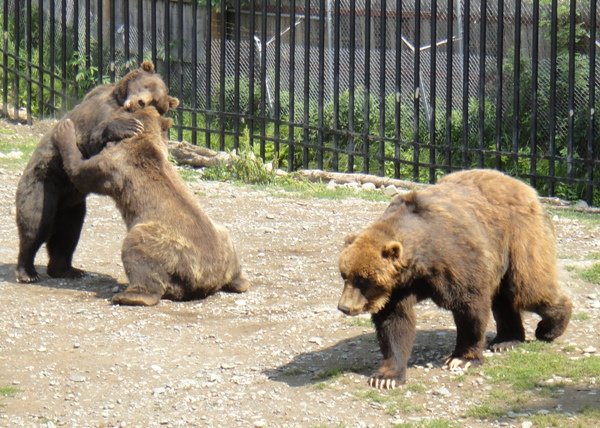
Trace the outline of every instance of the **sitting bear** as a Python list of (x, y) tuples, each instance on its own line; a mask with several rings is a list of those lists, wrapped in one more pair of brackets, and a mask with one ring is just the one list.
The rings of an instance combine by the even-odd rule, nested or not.
[(523, 183), (496, 171), (486, 170), (472, 170), (450, 174), (431, 187), (396, 197), (379, 219), (357, 235), (348, 237), (339, 259), (339, 269), (344, 282), (344, 288), (337, 308), (346, 314), (371, 313), (383, 358), (382, 366), (369, 380), (370, 385), (379, 388), (393, 388), (405, 382), (406, 371), (415, 336), (416, 315), (413, 307), (417, 302), (429, 298), (440, 307), (452, 312), (457, 331), (455, 349), (445, 363), (449, 368), (464, 367), (483, 361), (484, 337), (491, 310), (497, 326), (497, 334), (490, 346), (495, 352), (509, 349), (526, 339), (520, 311), (532, 311), (542, 316), (534, 335), (540, 340), (551, 341), (565, 332), (573, 307), (570, 299), (560, 291), (557, 280), (554, 230), (550, 219), (538, 200), (535, 190)]
[[(17, 188), (16, 197), (16, 218), (19, 234), (19, 251), (16, 272), (17, 282), (29, 283), (37, 281), (39, 277), (34, 266), (35, 256), (41, 245), (46, 241), (49, 258), (47, 273), (53, 277), (80, 277), (84, 272), (72, 267), (72, 257), (78, 242), (86, 210), (85, 194), (77, 191), (63, 170), (59, 155), (51, 141), (53, 131), (49, 131), (41, 140), (24, 171)], [(86, 159), (99, 152), (108, 141), (117, 141), (143, 131), (141, 125), (133, 117), (114, 121), (112, 115), (122, 106), (132, 110), (153, 104), (162, 114), (178, 106), (179, 100), (169, 96), (166, 86), (159, 75), (154, 72), (154, 66), (151, 61), (144, 61), (140, 68), (130, 72), (117, 83), (99, 86), (86, 95), (83, 101), (65, 116), (71, 120), (75, 126), (77, 145)]]
[(53, 137), (62, 157), (65, 170), (79, 191), (85, 193), (93, 192), (113, 197), (128, 229), (122, 248), (122, 261), (130, 283), (126, 290), (113, 296), (112, 303), (130, 305), (156, 305), (162, 297), (174, 300), (186, 300), (210, 295), (220, 289), (236, 292), (245, 292), (251, 284), (242, 273), (238, 257), (228, 232), (222, 227), (212, 222), (199, 205), (168, 159), (167, 147), (164, 135), (172, 120), (161, 117), (155, 108), (147, 107), (134, 113), (121, 112), (123, 117), (133, 117), (143, 124), (144, 132), (115, 144), (110, 144), (97, 155), (85, 160), (77, 146), (73, 121), (64, 120), (58, 124)]

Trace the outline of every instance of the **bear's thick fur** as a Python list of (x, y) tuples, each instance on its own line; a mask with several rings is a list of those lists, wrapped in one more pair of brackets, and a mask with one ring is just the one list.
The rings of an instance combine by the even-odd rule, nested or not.
[(520, 311), (532, 311), (542, 316), (534, 335), (540, 340), (551, 341), (565, 332), (573, 308), (570, 299), (561, 292), (557, 281), (554, 230), (550, 219), (538, 200), (535, 190), (523, 183), (499, 172), (488, 170), (473, 170), (454, 173), (442, 178), (437, 185), (396, 197), (381, 217), (356, 236), (348, 237), (339, 259), (339, 267), (345, 285), (337, 308), (348, 315), (371, 312), (384, 360), (377, 373), (369, 379), (369, 384), (378, 388), (392, 388), (405, 382), (406, 370), (415, 337), (416, 316), (413, 306), (421, 300), (430, 298), (439, 306), (452, 312), (457, 329), (456, 348), (444, 364), (449, 367), (463, 367), (483, 361), (484, 336), (491, 311), (496, 322), (497, 334), (489, 346), (496, 351), (509, 349), (526, 339)]
[[(17, 188), (16, 199), (16, 218), (19, 234), (19, 251), (16, 272), (17, 282), (31, 283), (38, 280), (39, 276), (34, 266), (35, 256), (41, 245), (46, 241), (49, 258), (47, 273), (53, 277), (79, 277), (83, 272), (72, 267), (72, 257), (78, 242), (86, 210), (85, 194), (77, 191), (63, 170), (59, 154), (51, 141), (52, 129), (41, 140), (24, 171)], [(128, 73), (125, 77), (115, 84), (99, 86), (87, 94), (83, 101), (65, 116), (74, 123), (78, 148), (86, 159), (99, 152), (107, 142), (120, 140), (142, 131), (141, 124), (129, 116), (116, 121), (113, 115), (123, 106), (131, 110), (154, 104), (162, 114), (178, 106), (179, 100), (169, 96), (166, 86), (159, 75), (154, 72), (154, 66), (151, 61), (144, 61), (141, 67)]]
[(130, 283), (127, 289), (113, 297), (112, 303), (131, 305), (156, 305), (163, 296), (173, 300), (186, 300), (210, 295), (220, 289), (236, 292), (245, 292), (250, 284), (242, 273), (238, 257), (228, 232), (222, 227), (212, 222), (199, 205), (167, 158), (167, 148), (164, 134), (172, 122), (160, 116), (154, 107), (147, 107), (134, 113), (122, 112), (123, 117), (133, 117), (143, 123), (144, 133), (127, 139), (117, 144), (110, 144), (97, 155), (85, 160), (77, 148), (73, 122), (66, 120), (59, 123), (53, 137), (62, 157), (65, 169), (76, 187), (83, 193), (93, 192), (111, 196), (115, 201), (129, 230), (122, 246), (122, 261)]

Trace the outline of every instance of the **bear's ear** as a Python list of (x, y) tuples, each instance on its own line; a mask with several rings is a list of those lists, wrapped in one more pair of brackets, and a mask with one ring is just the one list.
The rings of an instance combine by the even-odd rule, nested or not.
[(143, 70), (149, 73), (153, 73), (155, 72), (155, 68), (153, 63), (149, 60), (146, 60), (142, 62), (141, 67)]
[(395, 261), (399, 261), (402, 257), (403, 253), (403, 249), (401, 243), (396, 241), (392, 241), (385, 244), (383, 248), (381, 253), (383, 258), (388, 259)]
[(169, 96), (169, 109), (172, 110), (177, 108), (179, 104), (179, 102), (178, 98), (172, 97)]
[(353, 243), (357, 236), (356, 234), (353, 234), (346, 236), (344, 243), (344, 247), (347, 247)]

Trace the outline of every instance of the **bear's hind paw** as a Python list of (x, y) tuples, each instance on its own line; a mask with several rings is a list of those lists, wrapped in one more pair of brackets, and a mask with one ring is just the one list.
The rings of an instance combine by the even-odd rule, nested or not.
[(514, 349), (522, 344), (523, 342), (519, 340), (509, 340), (511, 341), (506, 341), (494, 343), (490, 344), (489, 348), (491, 352), (497, 353), (509, 351)]
[(476, 366), (481, 364), (481, 360), (454, 357), (450, 356), (452, 357), (447, 358), (444, 363), (442, 367), (444, 369), (453, 371), (457, 370), (461, 370), (466, 371), (470, 367)]
[(379, 389), (394, 389), (404, 383), (401, 379), (397, 378), (388, 378), (376, 375), (370, 377), (368, 381), (369, 386)]

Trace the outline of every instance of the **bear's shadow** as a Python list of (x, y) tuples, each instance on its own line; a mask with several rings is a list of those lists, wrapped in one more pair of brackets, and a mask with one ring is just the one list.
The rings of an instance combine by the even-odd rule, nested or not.
[[(272, 380), (285, 383), (292, 387), (296, 387), (319, 383), (333, 378), (342, 373), (355, 373), (368, 377), (376, 371), (383, 358), (374, 332), (359, 335), (341, 341), (330, 347), (296, 355), (292, 361), (276, 368), (265, 370), (265, 374)], [(417, 330), (414, 346), (408, 364), (409, 369), (415, 365), (424, 366), (431, 364), (432, 367), (441, 368), (445, 358), (455, 349), (456, 331), (448, 329), (437, 329), (435, 330)], [(486, 338), (488, 341), (495, 335), (489, 331)]]
[[(110, 300), (115, 293), (113, 289), (117, 286), (123, 286), (114, 277), (94, 272), (87, 271), (84, 277), (75, 279), (59, 278), (52, 278), (47, 275), (45, 266), (37, 265), (35, 267), (40, 277), (38, 281), (32, 284), (17, 284), (23, 286), (34, 286), (81, 291), (94, 292), (97, 298)], [(12, 283), (16, 283), (15, 274), (16, 264), (0, 264), (0, 281)]]

